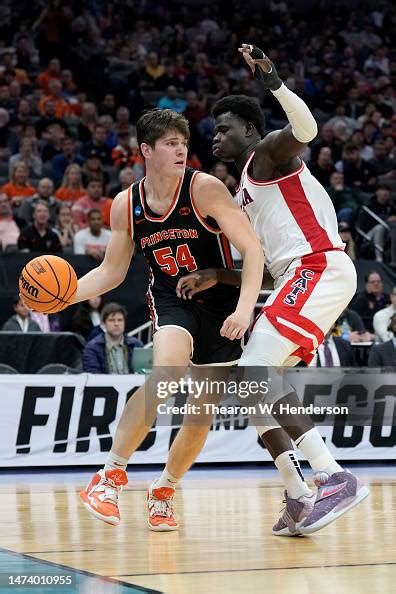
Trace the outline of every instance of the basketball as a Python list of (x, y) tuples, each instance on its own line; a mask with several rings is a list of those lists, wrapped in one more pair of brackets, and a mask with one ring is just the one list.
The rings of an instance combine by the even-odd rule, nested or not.
[(55, 313), (64, 309), (69, 305), (77, 289), (77, 277), (75, 271), (66, 260), (54, 255), (40, 255), (27, 263), (21, 273), (19, 280), (19, 291), (27, 307), (35, 311), (46, 313)]

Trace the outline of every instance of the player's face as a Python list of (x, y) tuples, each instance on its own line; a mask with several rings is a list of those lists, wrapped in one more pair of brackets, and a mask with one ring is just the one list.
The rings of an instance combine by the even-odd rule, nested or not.
[(158, 170), (165, 172), (170, 175), (175, 175), (179, 176), (183, 173), (186, 166), (188, 147), (188, 140), (181, 134), (175, 130), (171, 130), (162, 137), (156, 141), (155, 146), (146, 157), (150, 164)]
[(226, 162), (235, 160), (241, 153), (248, 144), (248, 138), (246, 135), (247, 130), (246, 127), (240, 119), (228, 112), (216, 117), (212, 150), (214, 156), (219, 159)]

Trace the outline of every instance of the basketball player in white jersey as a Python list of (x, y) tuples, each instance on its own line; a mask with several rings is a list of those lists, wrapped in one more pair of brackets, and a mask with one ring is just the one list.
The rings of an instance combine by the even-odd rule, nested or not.
[[(218, 101), (212, 110), (215, 120), (214, 155), (224, 161), (234, 162), (242, 175), (236, 199), (248, 217), (262, 244), (268, 269), (274, 279), (275, 289), (256, 321), (247, 346), (240, 361), (241, 366), (292, 366), (301, 360), (309, 362), (331, 326), (351, 300), (356, 290), (356, 273), (353, 263), (344, 251), (344, 245), (338, 234), (336, 215), (330, 198), (324, 188), (311, 174), (299, 156), (317, 133), (316, 123), (306, 104), (282, 83), (272, 62), (255, 46), (243, 45), (240, 51), (255, 76), (265, 88), (270, 90), (285, 110), (289, 123), (286, 127), (263, 136), (265, 127), (262, 111), (254, 99), (243, 96), (229, 96)], [(335, 460), (310, 420), (300, 417), (287, 418), (277, 416), (283, 427), (256, 427), (273, 458), (286, 486), (286, 510), (272, 530), (275, 535), (309, 534), (325, 526), (356, 505), (368, 495), (368, 489), (352, 474), (343, 470)], [(165, 487), (172, 489), (188, 468), (188, 462), (181, 454), (185, 444), (195, 442), (202, 448), (205, 438), (202, 428), (183, 426), (172, 446), (166, 467), (160, 478), (150, 488), (151, 494)], [(188, 298), (218, 282), (239, 284), (238, 273), (205, 270), (180, 278), (177, 289), (179, 297)], [(315, 483), (319, 488), (317, 494), (312, 493), (305, 482), (295, 456), (292, 438), (315, 472)], [(277, 402), (301, 405), (295, 392)]]

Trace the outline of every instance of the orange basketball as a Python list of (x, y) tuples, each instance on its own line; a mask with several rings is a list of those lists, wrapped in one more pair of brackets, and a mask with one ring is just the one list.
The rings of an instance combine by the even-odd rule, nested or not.
[(21, 273), (19, 280), (19, 291), (27, 307), (35, 311), (46, 313), (53, 313), (61, 311), (69, 305), (77, 289), (77, 277), (74, 270), (66, 260), (54, 255), (40, 255), (27, 263)]

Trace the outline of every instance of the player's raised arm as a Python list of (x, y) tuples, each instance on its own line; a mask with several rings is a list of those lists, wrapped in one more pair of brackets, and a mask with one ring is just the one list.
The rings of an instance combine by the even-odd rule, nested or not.
[(264, 258), (262, 247), (246, 216), (233, 201), (231, 196), (224, 184), (212, 176), (202, 173), (197, 176), (194, 185), (194, 196), (201, 215), (205, 217), (214, 217), (224, 234), (240, 253), (243, 259), (243, 264), (240, 296), (235, 313), (226, 320), (221, 333), (231, 339), (241, 338), (249, 325), (251, 315), (256, 303), (261, 286), (263, 274)]
[(253, 45), (244, 44), (239, 49), (255, 77), (264, 88), (271, 91), (283, 108), (290, 123), (285, 128), (270, 133), (261, 141), (256, 150), (256, 157), (259, 161), (261, 153), (265, 159), (270, 157), (274, 165), (286, 163), (303, 152), (307, 144), (317, 136), (317, 124), (308, 107), (302, 99), (285, 86), (280, 78), (273, 63), (268, 58), (262, 50)]
[(122, 283), (127, 273), (134, 251), (134, 243), (131, 237), (128, 225), (128, 200), (127, 191), (124, 191), (116, 196), (112, 205), (111, 212), (111, 237), (106, 249), (104, 260), (100, 265), (79, 279), (78, 284), (78, 288), (73, 303), (81, 302), (96, 296), (101, 295), (113, 289)]

